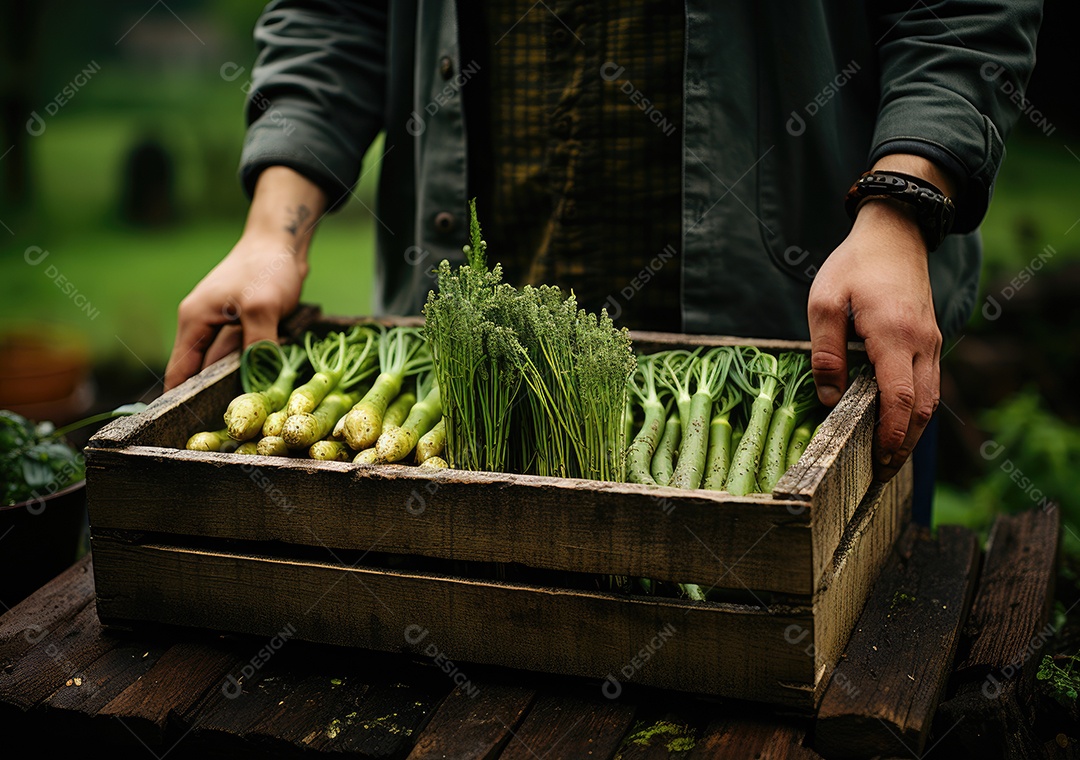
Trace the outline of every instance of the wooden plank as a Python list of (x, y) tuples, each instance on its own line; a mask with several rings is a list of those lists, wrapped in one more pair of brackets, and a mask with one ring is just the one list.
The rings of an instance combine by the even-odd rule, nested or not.
[(0, 670), (7, 671), (27, 651), (36, 645), (47, 632), (65, 620), (73, 617), (94, 600), (94, 585), (91, 559), (88, 555), (0, 617)]
[(277, 653), (249, 678), (238, 678), (239, 687), (230, 682), (208, 693), (182, 720), (192, 728), (190, 746), (212, 748), (217, 751), (298, 753), (315, 752), (373, 758), (403, 756), (416, 740), (419, 730), (449, 690), (449, 682), (441, 678), (434, 682), (404, 668), (397, 672), (398, 678), (388, 679), (384, 674), (364, 673), (364, 659), (353, 657), (343, 663), (340, 651), (321, 653), (299, 643)]
[(985, 758), (1027, 756), (1041, 740), (1036, 733), (1035, 674), (1044, 654), (1044, 647), (1056, 631), (1050, 620), (1059, 547), (1060, 513), (1055, 504), (1048, 509), (1031, 510), (1018, 516), (999, 515), (990, 533), (984, 565), (970, 615), (965, 626), (961, 652), (965, 652), (952, 677), (952, 697), (939, 706), (933, 733), (942, 738), (943, 753), (963, 751)]
[(764, 498), (739, 498), (720, 493), (536, 476), (444, 470), (427, 472), (408, 466), (360, 467), (344, 463), (133, 447), (122, 450), (87, 450), (89, 516), (96, 535), (105, 530), (144, 532), (165, 530), (176, 535), (226, 538), (492, 562), (516, 562), (532, 567), (645, 577), (740, 590), (771, 591), (810, 597), (815, 591), (811, 575), (810, 512)]
[(717, 719), (708, 725), (690, 753), (686, 756), (686, 760), (710, 760), (714, 758), (768, 758), (772, 760), (820, 760), (821, 756), (805, 745), (806, 731), (799, 720), (756, 714), (742, 713), (735, 717)]
[(949, 675), (960, 632), (971, 598), (980, 554), (973, 533), (954, 526), (941, 527), (936, 541), (928, 529), (912, 525), (903, 535), (896, 552), (882, 572), (821, 702), (816, 727), (815, 750), (829, 757), (921, 755), (938, 702)]
[(459, 687), (447, 696), (420, 735), (408, 758), (414, 760), (467, 758), (477, 760), (496, 757), (509, 740), (532, 702), (535, 692), (528, 688), (485, 683), (479, 684), (476, 692)]
[[(389, 651), (425, 652), (430, 645), (454, 662), (481, 662), (536, 671), (601, 678), (620, 673), (651, 646), (648, 661), (624, 680), (688, 691), (716, 693), (807, 708), (813, 705), (814, 662), (783, 638), (788, 625), (811, 626), (811, 611), (796, 607), (758, 608), (732, 604), (682, 602), (499, 583), (313, 562), (192, 550), (166, 546), (134, 546), (100, 537), (95, 546), (96, 562), (107, 582), (99, 603), (103, 616), (115, 620), (154, 620), (174, 624), (273, 635), (286, 620), (297, 628), (297, 639)], [(715, 652), (715, 666), (701, 666), (701, 652)]]
[(580, 758), (609, 758), (614, 754), (633, 721), (635, 708), (631, 705), (609, 700), (590, 700), (560, 691), (545, 693), (538, 697), (522, 724), (517, 728), (500, 756), (500, 760), (534, 760), (537, 756), (549, 760), (576, 760)]
[(228, 646), (215, 642), (182, 642), (174, 645), (164, 652), (145, 674), (101, 708), (99, 715), (114, 718), (123, 725), (123, 730), (116, 730), (114, 735), (122, 737), (129, 731), (147, 745), (160, 745), (165, 739), (171, 721), (189, 710), (211, 689), (220, 688), (229, 672), (238, 672), (244, 663)]
[(813, 637), (806, 632), (792, 629), (785, 631), (785, 639), (815, 658), (819, 671), (815, 696), (820, 699), (881, 570), (898, 539), (910, 521), (910, 511), (913, 486), (913, 465), (909, 462), (889, 483), (872, 485), (852, 517), (829, 566), (821, 578), (814, 605), (815, 612)]

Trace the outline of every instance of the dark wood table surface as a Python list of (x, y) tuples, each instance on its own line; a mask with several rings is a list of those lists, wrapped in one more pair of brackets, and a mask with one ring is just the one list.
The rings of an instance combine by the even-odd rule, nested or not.
[[(104, 629), (96, 613), (91, 557), (85, 558), (0, 618), (0, 731), (8, 748), (36, 749), (41, 757), (80, 755), (88, 746), (114, 757), (284, 757), (429, 758), (763, 758), (972, 756), (966, 750), (992, 735), (996, 719), (985, 707), (1022, 708), (1034, 672), (1028, 663), (1002, 679), (997, 699), (970, 705), (970, 692), (983, 690), (987, 677), (1013, 660), (1016, 648), (1046, 623), (1058, 529), (1057, 514), (1036, 512), (999, 521), (984, 561), (972, 534), (955, 528), (932, 535), (911, 527), (899, 544), (879, 580), (824, 697), (818, 717), (776, 711), (771, 708), (611, 683), (317, 645), (291, 640), (287, 629), (271, 640), (182, 629)], [(1013, 745), (995, 739), (987, 756), (1007, 756)], [(1048, 753), (1035, 736), (1012, 739)]]

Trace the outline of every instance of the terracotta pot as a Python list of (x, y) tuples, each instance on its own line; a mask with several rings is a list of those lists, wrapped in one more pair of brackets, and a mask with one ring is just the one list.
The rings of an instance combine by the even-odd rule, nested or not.
[(0, 600), (8, 607), (12, 607), (71, 565), (83, 551), (86, 521), (85, 479), (47, 496), (7, 506), (0, 506)]
[(5, 327), (0, 334), (0, 406), (32, 419), (49, 419), (60, 425), (80, 417), (91, 406), (93, 395), (89, 382), (90, 368), (89, 354), (82, 338), (76, 333), (48, 325)]

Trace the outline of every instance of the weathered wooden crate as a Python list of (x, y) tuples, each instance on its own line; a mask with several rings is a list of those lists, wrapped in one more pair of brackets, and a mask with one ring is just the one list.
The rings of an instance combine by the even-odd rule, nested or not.
[[(92, 439), (87, 449), (87, 481), (99, 615), (107, 623), (128, 625), (148, 621), (272, 636), (290, 625), (301, 640), (431, 656), (460, 663), (484, 663), (714, 694), (813, 709), (885, 558), (908, 517), (911, 492), (910, 466), (886, 486), (871, 485), (871, 441), (876, 414), (876, 385), (870, 376), (856, 378), (803, 456), (769, 495), (742, 497), (710, 492), (532, 476), (336, 463), (179, 450), (191, 432), (217, 427), (227, 402), (240, 391), (235, 354), (164, 395), (138, 415), (114, 422)], [(729, 602), (694, 602), (556, 587), (570, 573), (628, 575), (723, 588)], [(736, 338), (637, 333), (634, 344), (643, 348), (746, 343)], [(490, 568), (531, 568), (542, 583), (492, 580)], [(757, 341), (765, 349), (809, 348), (801, 343)], [(283, 334), (294, 334), (314, 322), (298, 320)]]

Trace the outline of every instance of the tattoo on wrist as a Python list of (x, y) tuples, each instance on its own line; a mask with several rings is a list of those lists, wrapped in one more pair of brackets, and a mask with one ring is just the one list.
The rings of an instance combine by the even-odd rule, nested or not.
[(301, 204), (293, 211), (288, 212), (293, 215), (288, 225), (284, 229), (294, 237), (296, 237), (302, 232), (306, 231), (304, 224), (311, 215), (311, 211), (306, 205)]

